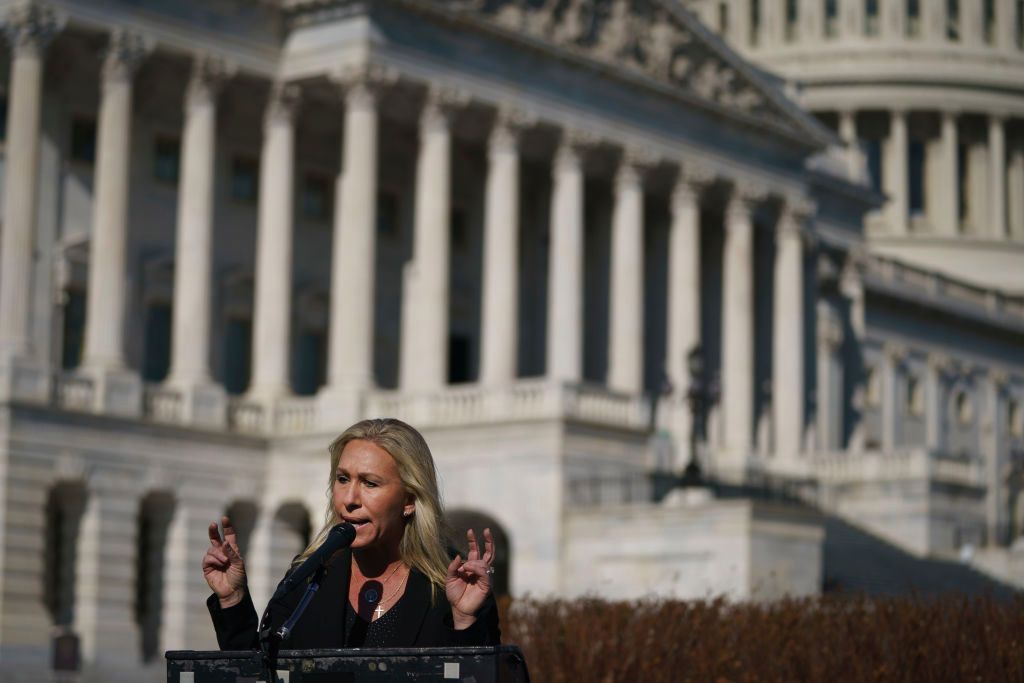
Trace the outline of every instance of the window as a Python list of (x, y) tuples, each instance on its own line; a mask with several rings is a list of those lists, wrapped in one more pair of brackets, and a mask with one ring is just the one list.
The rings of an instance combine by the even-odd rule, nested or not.
[(983, 35), (985, 43), (992, 44), (995, 42), (995, 15), (994, 0), (984, 0), (983, 7)]
[(256, 202), (258, 195), (258, 182), (259, 172), (258, 161), (248, 157), (235, 157), (232, 162), (231, 175), (231, 198), (242, 202), (251, 203)]
[(906, 410), (909, 415), (917, 417), (923, 416), (925, 412), (925, 394), (923, 384), (918, 377), (910, 376), (907, 379)]
[(377, 232), (380, 237), (395, 237), (399, 234), (398, 225), (398, 199), (396, 195), (391, 193), (382, 193), (378, 195), (377, 210)]
[(66, 291), (66, 300), (64, 305), (62, 327), (62, 368), (66, 370), (72, 369), (80, 365), (84, 338), (86, 293), (78, 288)]
[(331, 179), (325, 175), (314, 173), (305, 175), (302, 191), (302, 198), (301, 202), (303, 215), (309, 218), (320, 220), (328, 220), (331, 212)]
[(785, 21), (786, 41), (791, 42), (797, 39), (798, 35), (798, 23), (799, 17), (797, 0), (786, 0), (786, 12)]
[(451, 246), (453, 250), (464, 248), (468, 242), (466, 211), (460, 208), (453, 208), (450, 217), (450, 234)]
[(920, 35), (920, 0), (907, 0), (906, 11), (906, 34), (912, 37)]
[(171, 328), (171, 306), (167, 304), (155, 304), (148, 307), (146, 311), (145, 322), (145, 345), (142, 374), (145, 381), (154, 382), (163, 381), (167, 376), (169, 368), (170, 356)]
[(96, 143), (96, 122), (94, 118), (88, 117), (76, 117), (72, 119), (70, 156), (73, 161), (91, 164), (95, 163)]
[(165, 137), (158, 137), (154, 143), (154, 161), (153, 170), (154, 178), (161, 182), (174, 185), (178, 184), (180, 164), (180, 142), (177, 138)]
[(957, 154), (957, 185), (959, 214), (958, 219), (962, 221), (967, 216), (967, 190), (965, 180), (967, 176), (967, 169), (968, 145), (962, 143), (958, 145)]
[(81, 484), (61, 483), (51, 489), (47, 498), (45, 512), (45, 522), (43, 588), (44, 601), (55, 626), (69, 627), (73, 624), (76, 593), (75, 571), (79, 528), (86, 501), (86, 492)]
[(251, 320), (240, 318), (229, 318), (226, 323), (225, 332), (224, 383), (225, 391), (230, 394), (235, 395), (241, 394), (247, 389), (250, 377), (251, 361)]
[(448, 372), (448, 382), (452, 384), (463, 383), (472, 381), (470, 365), (470, 340), (468, 336), (456, 333), (452, 333), (449, 337)]
[(0, 98), (0, 142), (6, 141), (7, 106), (7, 98)]
[(867, 0), (865, 7), (865, 34), (871, 36), (875, 36), (879, 34), (879, 0)]
[(882, 159), (881, 144), (879, 140), (869, 140), (864, 142), (869, 177), (871, 188), (877, 192), (882, 192)]
[(750, 45), (757, 45), (760, 31), (761, 20), (760, 11), (760, 0), (752, 0), (749, 4), (749, 12), (750, 26), (749, 41)]
[(1024, 406), (1020, 400), (1012, 398), (1009, 402), (1007, 416), (1008, 423), (1007, 430), (1012, 437), (1019, 439), (1024, 437)]
[(729, 5), (725, 2), (720, 2), (718, 6), (718, 27), (720, 35), (727, 36), (729, 31)]
[(304, 330), (296, 338), (296, 352), (294, 369), (293, 386), (296, 395), (314, 395), (320, 387), (326, 383), (326, 334), (322, 331)]
[(908, 148), (908, 181), (909, 209), (911, 214), (920, 214), (924, 212), (925, 192), (925, 148), (924, 143), (917, 141), (911, 141)]
[[(1016, 19), (1015, 26), (1015, 43), (1018, 49), (1024, 49), (1024, 0), (1017, 0), (1016, 5), (1016, 11), (1015, 15)], [(4, 105), (4, 109), (6, 109), (6, 105)]]
[(140, 629), (142, 661), (153, 662), (159, 655), (159, 632), (163, 610), (165, 553), (168, 532), (173, 512), (173, 499), (169, 494), (153, 493), (146, 496), (140, 505), (137, 532), (135, 599), (135, 620)]
[(825, 35), (829, 37), (835, 37), (838, 33), (838, 11), (837, 0), (824, 0), (824, 23)]
[(954, 417), (961, 426), (969, 425), (973, 421), (974, 415), (972, 402), (968, 393), (964, 390), (959, 390), (955, 395), (953, 403)]
[(960, 41), (960, 15), (959, 0), (947, 0), (947, 14), (946, 35), (948, 40), (955, 41)]

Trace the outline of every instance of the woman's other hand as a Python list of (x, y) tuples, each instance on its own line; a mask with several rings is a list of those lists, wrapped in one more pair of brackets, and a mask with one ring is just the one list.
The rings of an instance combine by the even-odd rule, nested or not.
[(490, 529), (485, 527), (484, 532), (485, 545), (483, 555), (481, 556), (473, 529), (467, 530), (467, 537), (469, 550), (467, 558), (464, 562), (458, 554), (448, 567), (446, 581), (446, 596), (452, 608), (453, 620), (456, 631), (470, 627), (476, 620), (476, 614), (483, 605), (492, 587), (492, 581), (494, 553), (494, 544)]
[(204, 556), (202, 564), (204, 577), (210, 588), (218, 597), (221, 608), (227, 608), (238, 604), (244, 597), (246, 578), (244, 563), (238, 547), (236, 533), (228, 516), (221, 519), (224, 535), (222, 539), (216, 523), (209, 525), (209, 535), (211, 546)]

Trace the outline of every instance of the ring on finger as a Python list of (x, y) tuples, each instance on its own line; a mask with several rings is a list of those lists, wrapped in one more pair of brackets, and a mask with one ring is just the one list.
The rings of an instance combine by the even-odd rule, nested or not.
[(485, 572), (489, 575), (493, 575), (495, 572), (495, 568), (491, 566), (489, 566)]

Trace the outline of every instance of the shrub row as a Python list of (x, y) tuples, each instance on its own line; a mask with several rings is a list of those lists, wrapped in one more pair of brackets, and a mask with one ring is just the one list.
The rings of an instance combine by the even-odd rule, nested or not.
[(570, 601), (519, 600), (501, 603), (503, 640), (521, 646), (533, 681), (543, 683), (704, 681), (718, 683), (784, 681), (1024, 681), (1024, 597), (1002, 602), (988, 597), (946, 596), (940, 599), (911, 597), (878, 599), (825, 597), (816, 599), (794, 599), (762, 604), (732, 604), (723, 600), (610, 602), (593, 599)]

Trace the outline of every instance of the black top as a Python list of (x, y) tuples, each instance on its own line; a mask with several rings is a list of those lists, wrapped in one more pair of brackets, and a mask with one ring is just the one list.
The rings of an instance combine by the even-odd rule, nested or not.
[[(389, 623), (375, 629), (373, 647), (430, 647), (499, 645), (500, 641), (497, 607), (493, 595), (489, 595), (472, 626), (463, 630), (454, 630), (450, 606), (440, 589), (433, 601), (430, 580), (416, 569), (411, 569), (403, 598), (383, 618), (400, 607)], [(359, 635), (352, 632), (348, 616), (352, 611), (348, 601), (351, 560), (350, 550), (341, 550), (329, 560), (323, 581), (288, 639), (281, 643), (281, 649), (330, 649), (361, 646), (355, 642)], [(221, 650), (259, 650), (257, 614), (250, 595), (246, 589), (243, 601), (232, 607), (223, 610), (216, 595), (211, 595), (207, 602)], [(268, 606), (272, 628), (276, 631), (293, 612), (307, 587), (304, 581), (278, 601), (272, 601)], [(369, 631), (363, 635), (369, 642)]]

